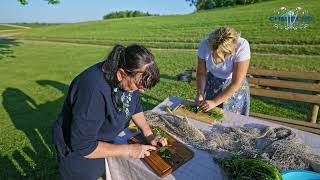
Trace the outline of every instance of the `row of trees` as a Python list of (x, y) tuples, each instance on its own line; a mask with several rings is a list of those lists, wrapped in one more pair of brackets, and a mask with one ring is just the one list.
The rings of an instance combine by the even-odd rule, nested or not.
[[(59, 0), (44, 0), (48, 2), (48, 4), (57, 4), (61, 1)], [(24, 5), (28, 4), (28, 1), (26, 0), (17, 0), (21, 3), (20, 4)]]
[[(242, 5), (251, 4), (263, 1), (271, 1), (269, 0), (185, 0), (190, 3), (190, 6), (195, 6), (197, 10), (197, 11), (223, 7), (233, 6), (238, 5)], [(106, 15), (102, 18), (105, 19), (117, 18), (130, 17), (149, 16), (154, 16), (154, 15), (147, 13), (149, 12), (145, 13), (138, 11), (122, 11), (118, 12), (114, 12)], [(59, 0), (44, 0), (46, 1), (50, 4), (57, 4), (61, 1)], [(24, 5), (28, 4), (28, 0), (17, 0), (23, 5)]]
[(134, 10), (136, 11), (122, 11), (114, 12), (107, 14), (104, 16), (103, 15), (103, 19), (107, 19), (120, 18), (137, 17), (146, 16), (159, 16), (155, 14), (151, 14), (147, 12), (145, 13), (140, 11)]
[(187, 0), (185, 1), (190, 2), (190, 6), (195, 6), (197, 10), (197, 11), (202, 10), (204, 10), (216, 8), (225, 7), (238, 5), (242, 5), (251, 4), (263, 1), (271, 1), (269, 0)]

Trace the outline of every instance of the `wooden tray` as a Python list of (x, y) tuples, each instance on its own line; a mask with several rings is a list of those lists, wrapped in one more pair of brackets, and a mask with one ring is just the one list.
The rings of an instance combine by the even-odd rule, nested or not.
[[(178, 168), (184, 164), (194, 156), (194, 152), (186, 146), (167, 133), (161, 129), (157, 127), (157, 129), (161, 130), (165, 135), (167, 139), (168, 143), (168, 148), (170, 151), (172, 156), (171, 160), (166, 160), (162, 158), (161, 157), (158, 153), (157, 151), (151, 151), (149, 156), (144, 157), (143, 159), (158, 176), (162, 178), (165, 177), (170, 174)], [(142, 134), (141, 133), (131, 138), (127, 141), (132, 144), (147, 144), (146, 140)]]
[[(218, 120), (212, 117), (211, 117), (205, 113), (201, 112), (195, 113), (190, 111), (185, 108), (184, 109), (184, 105), (194, 105), (194, 102), (189, 100), (184, 100), (182, 103), (175, 108), (173, 109), (173, 113), (178, 115), (185, 116), (192, 119), (200, 121), (206, 123), (211, 124), (211, 125), (216, 123), (216, 122), (220, 120)], [(223, 113), (223, 110), (220, 108), (216, 107), (214, 109), (217, 111), (221, 111), (219, 112)]]

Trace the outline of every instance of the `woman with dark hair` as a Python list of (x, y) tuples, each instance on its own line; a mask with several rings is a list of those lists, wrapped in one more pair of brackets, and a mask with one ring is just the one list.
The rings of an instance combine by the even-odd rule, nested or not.
[(145, 119), (140, 101), (139, 92), (141, 92), (146, 88), (150, 88), (156, 85), (159, 80), (159, 70), (154, 60), (154, 56), (145, 48), (139, 45), (133, 45), (126, 47), (120, 45), (116, 45), (111, 52), (105, 61), (96, 64), (90, 67), (81, 73), (72, 81), (60, 115), (53, 128), (53, 137), (59, 163), (59, 171), (62, 179), (84, 179), (88, 180), (93, 179), (97, 179), (105, 173), (105, 157), (114, 157), (140, 158), (151, 155), (149, 151), (157, 149), (153, 146), (136, 144), (113, 144), (113, 139), (125, 128), (130, 118), (139, 127), (145, 137), (149, 140), (151, 145), (155, 145), (160, 142), (163, 146), (167, 145), (167, 140), (162, 137), (155, 137)]

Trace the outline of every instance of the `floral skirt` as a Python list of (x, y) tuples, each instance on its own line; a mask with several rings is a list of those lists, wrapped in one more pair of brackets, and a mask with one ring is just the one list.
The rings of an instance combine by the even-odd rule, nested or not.
[[(227, 101), (222, 104), (221, 104), (217, 107), (223, 108), (225, 112), (226, 111), (248, 116), (249, 115), (250, 101), (250, 91), (249, 84), (247, 80), (245, 80), (241, 87), (230, 97), (229, 97)], [(208, 72), (206, 76), (205, 97), (206, 100), (211, 100), (218, 96), (221, 93), (230, 85), (232, 80), (230, 79), (222, 79), (215, 77), (212, 73)]]

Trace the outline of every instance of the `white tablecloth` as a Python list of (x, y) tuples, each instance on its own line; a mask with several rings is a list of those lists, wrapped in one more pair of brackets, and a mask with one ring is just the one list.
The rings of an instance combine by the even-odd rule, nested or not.
[[(194, 152), (194, 157), (175, 171), (170, 175), (164, 178), (158, 177), (142, 160), (138, 160), (123, 158), (106, 158), (107, 166), (107, 172), (108, 176), (107, 179), (118, 180), (155, 180), (160, 179), (171, 180), (175, 179), (188, 180), (202, 180), (213, 179), (218, 180), (223, 178), (220, 168), (213, 162), (212, 155), (204, 151), (196, 149), (189, 145), (188, 145)], [(251, 117), (239, 115), (232, 113), (226, 112), (222, 122), (213, 126), (205, 123), (190, 119), (191, 123), (198, 128), (206, 130), (211, 130), (220, 126), (255, 127), (260, 127), (269, 126), (278, 127), (280, 125), (258, 119)], [(320, 154), (320, 136), (318, 135), (291, 128), (306, 145), (310, 146), (315, 154)], [(169, 97), (153, 109), (154, 112), (165, 113), (163, 107), (166, 105), (174, 106), (180, 104), (181, 99), (174, 97)], [(115, 142), (120, 144), (127, 143), (127, 139), (136, 134), (134, 134), (127, 130), (126, 130), (115, 139)]]

